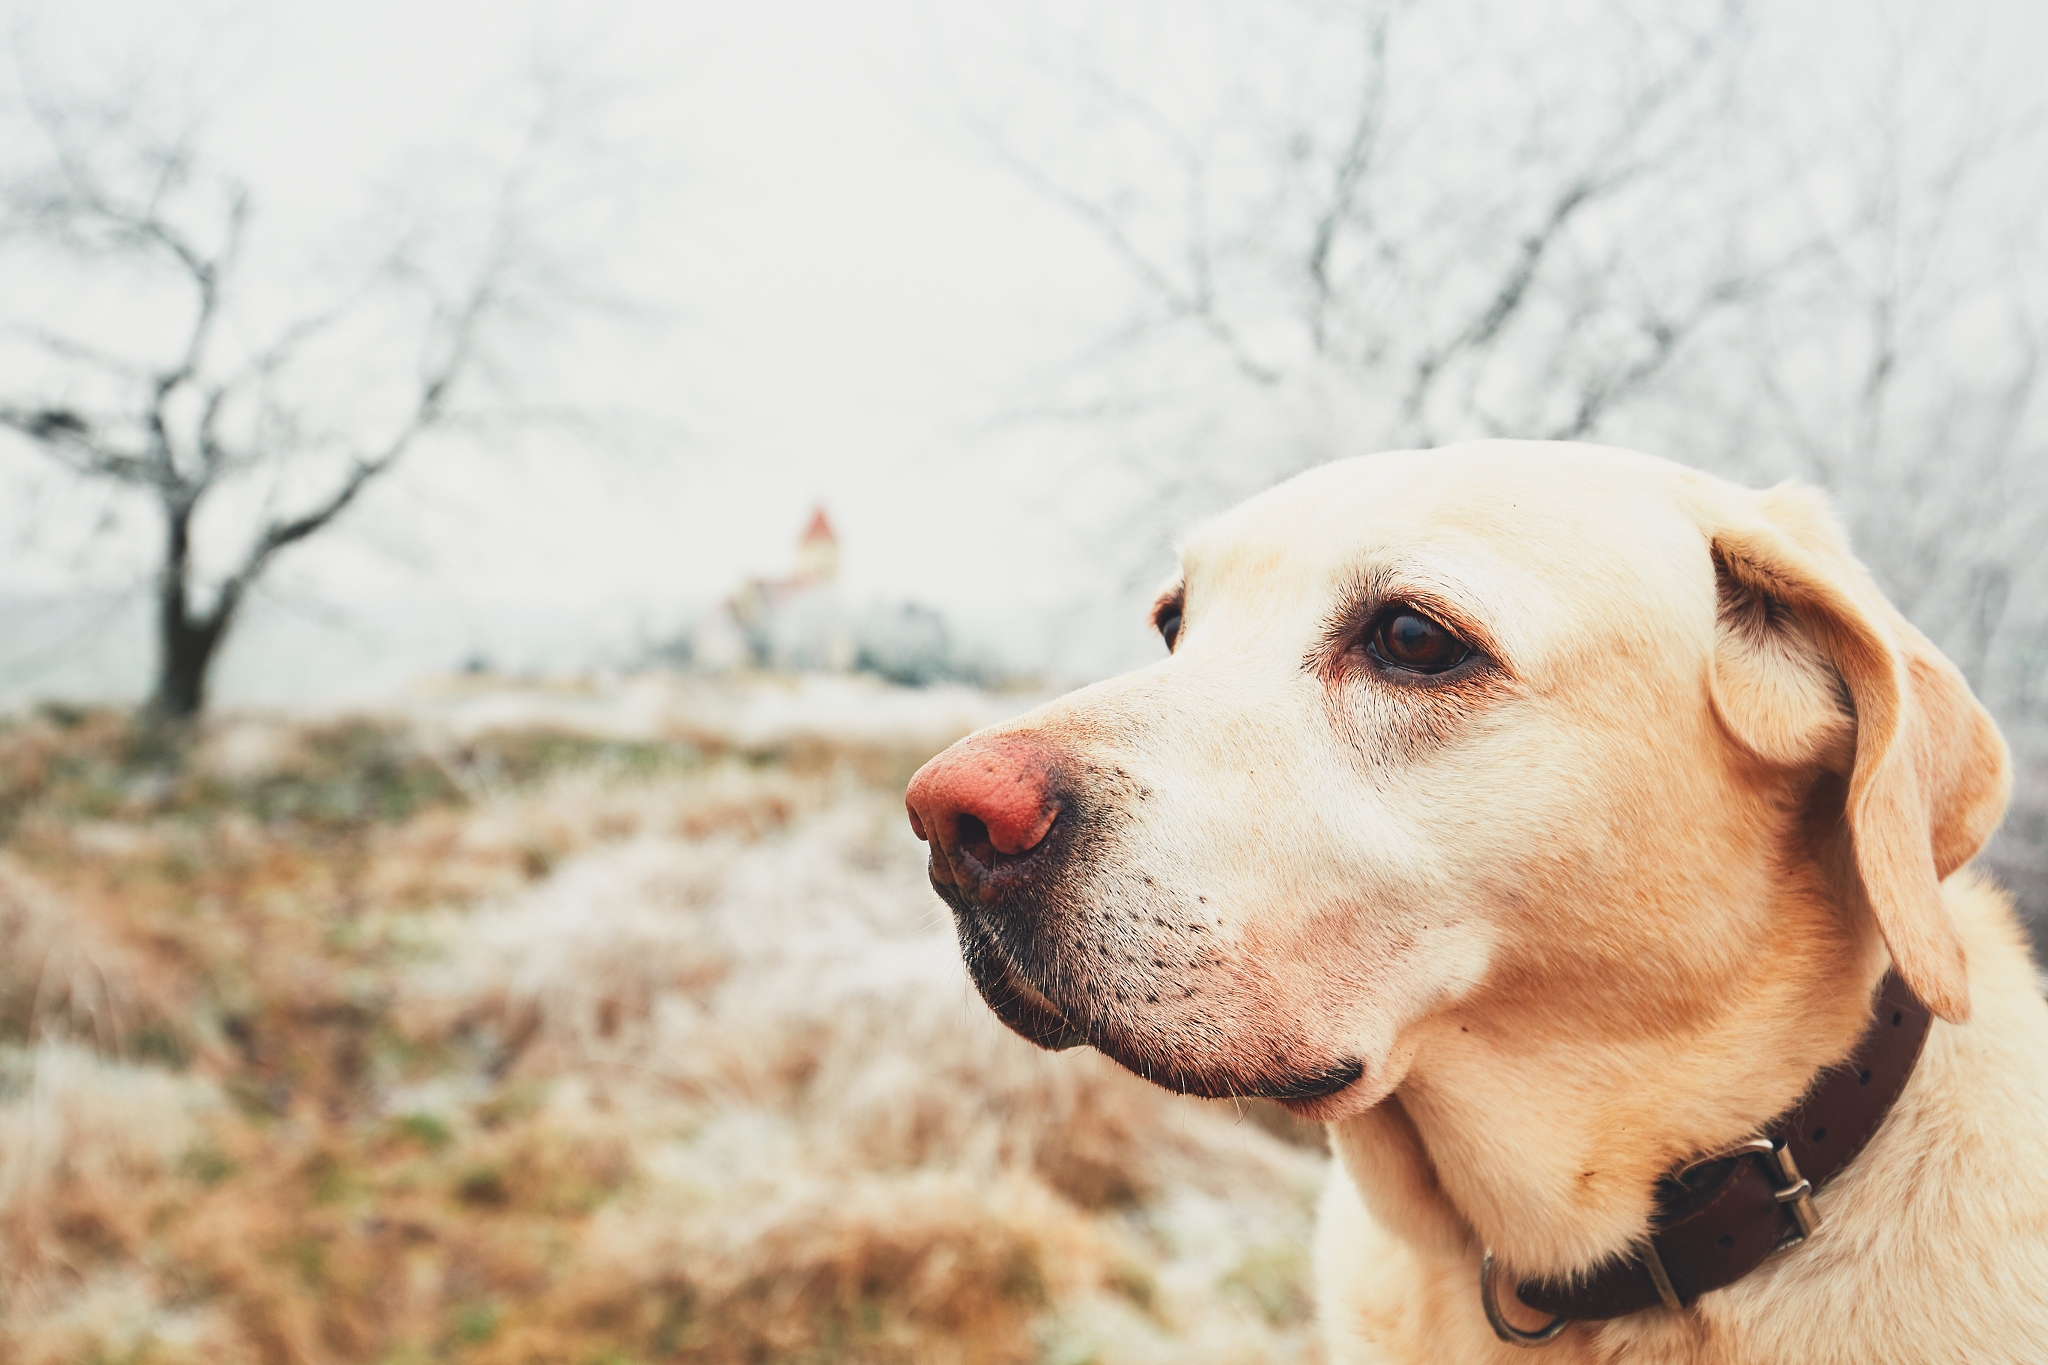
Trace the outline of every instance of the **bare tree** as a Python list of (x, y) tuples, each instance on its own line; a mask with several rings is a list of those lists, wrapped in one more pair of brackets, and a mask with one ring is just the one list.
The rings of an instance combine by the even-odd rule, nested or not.
[(2023, 769), (2014, 815), (1994, 855), (2046, 923), (2039, 874), (2048, 864), (2048, 414), (2040, 347), (2048, 276), (2041, 106), (2004, 107), (1969, 44), (1972, 18), (1910, 2), (1815, 17), (1803, 34), (1768, 27), (1802, 21), (1715, 0), (1679, 5), (1643, 20), (1626, 6), (1528, 7), (1488, 0), (1342, 0), (1262, 7), (1254, 24), (1229, 0), (1201, 11), (1228, 38), (1213, 69), (1143, 50), (1175, 36), (1166, 26), (1106, 58), (1067, 58), (1030, 120), (989, 120), (996, 153), (1098, 235), (1129, 278), (1135, 303), (1128, 324), (1067, 378), (1050, 412), (1088, 424), (1124, 457), (1140, 495), (1109, 542), (1158, 551), (1164, 527), (1331, 454), (1490, 435), (1621, 440), (1757, 481), (1799, 475), (1830, 488), (1865, 554), (1900, 604), (1961, 664), (2013, 739)]
[(1758, 475), (1794, 474), (1829, 488), (1859, 548), (1896, 602), (1960, 667), (2003, 726), (2018, 767), (2013, 807), (1985, 856), (2048, 941), (2048, 647), (2048, 395), (2042, 346), (2048, 296), (2048, 246), (2038, 227), (2048, 215), (2048, 107), (2038, 95), (2014, 101), (1981, 75), (1982, 55), (1967, 41), (1944, 52), (1964, 16), (1922, 5), (1894, 6), (1872, 39), (1873, 71), (1841, 104), (1847, 118), (1807, 154), (1812, 173), (1838, 187), (1833, 202), (1817, 207), (1816, 249), (1798, 279), (1758, 300), (1731, 341), (1743, 359), (1723, 400), (1703, 414), (1726, 423), (1738, 407), (1749, 414), (1767, 458), (1745, 462)]
[[(1796, 242), (1761, 250), (1727, 232), (1706, 241), (1641, 243), (1622, 230), (1652, 202), (1695, 202), (1702, 172), (1721, 173), (1718, 137), (1742, 75), (1750, 24), (1739, 3), (1696, 5), (1621, 44), (1606, 78), (1554, 108), (1550, 92), (1495, 86), (1482, 101), (1465, 87), (1496, 73), (1444, 60), (1445, 32), (1420, 33), (1429, 7), (1406, 0), (1369, 0), (1342, 6), (1298, 6), (1296, 42), (1346, 56), (1318, 102), (1284, 70), (1273, 88), (1233, 98), (1222, 117), (1195, 128), (1115, 76), (1084, 68), (1070, 78), (1093, 133), (1132, 149), (1118, 167), (1074, 168), (1071, 157), (1020, 146), (1012, 128), (989, 129), (1000, 157), (1099, 232), (1140, 288), (1147, 310), (1125, 333), (1126, 348), (1188, 334), (1210, 344), (1238, 377), (1256, 387), (1282, 386), (1314, 373), (1374, 402), (1373, 436), (1383, 444), (1430, 444), (1457, 434), (1586, 437), (1670, 368), (1695, 338), (1800, 256)], [(1452, 105), (1482, 106), (1495, 117), (1461, 127)]]
[[(74, 476), (139, 494), (160, 518), (163, 539), (154, 578), (156, 659), (150, 711), (176, 721), (202, 710), (210, 673), (253, 588), (283, 552), (329, 528), (428, 437), (466, 418), (460, 399), (481, 380), (514, 322), (559, 309), (571, 296), (529, 232), (536, 167), (561, 130), (562, 104), (546, 95), (522, 146), (498, 181), (455, 269), (434, 264), (423, 232), (400, 232), (380, 260), (322, 306), (274, 320), (247, 269), (258, 204), (246, 185), (207, 160), (196, 123), (164, 135), (132, 106), (110, 110), (40, 98), (27, 115), (42, 152), (0, 187), (0, 245), (133, 287), (132, 301), (116, 307), (112, 344), (33, 319), (12, 318), (8, 341), (31, 354), (37, 391), (0, 391), (0, 424)], [(299, 379), (311, 375), (332, 391), (339, 374), (363, 376), (340, 417), (323, 417)], [(226, 546), (208, 563), (200, 542), (203, 526)], [(409, 372), (388, 374), (393, 354), (410, 354)], [(134, 341), (157, 335), (157, 354)]]

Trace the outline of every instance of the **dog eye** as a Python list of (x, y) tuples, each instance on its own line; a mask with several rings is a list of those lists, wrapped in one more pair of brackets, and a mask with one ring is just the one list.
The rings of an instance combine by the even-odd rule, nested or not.
[(1367, 651), (1381, 664), (1415, 673), (1440, 674), (1464, 662), (1474, 651), (1446, 627), (1412, 607), (1396, 606), (1384, 611), (1375, 621), (1367, 637)]
[(1174, 649), (1181, 626), (1183, 610), (1179, 604), (1175, 603), (1162, 608), (1155, 617), (1155, 625), (1170, 652)]

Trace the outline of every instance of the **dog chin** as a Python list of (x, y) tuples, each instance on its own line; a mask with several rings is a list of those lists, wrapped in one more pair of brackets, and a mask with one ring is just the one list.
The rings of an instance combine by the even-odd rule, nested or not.
[(1376, 1083), (1371, 1076), (1362, 1074), (1358, 1079), (1336, 1090), (1320, 1095), (1296, 1097), (1277, 1096), (1275, 1101), (1298, 1117), (1315, 1122), (1335, 1122), (1364, 1113), (1381, 1103), (1395, 1087)]
[(1088, 1043), (1125, 1069), (1172, 1092), (1213, 1099), (1271, 1098), (1303, 1114), (1323, 1106), (1340, 1115), (1357, 1111), (1347, 1100), (1364, 1075), (1364, 1067), (1354, 1059), (1340, 1060), (1315, 1070), (1281, 1074), (1244, 1072), (1227, 1065), (1205, 1064), (1205, 1059), (1162, 1058), (1156, 1050), (1128, 1043), (1112, 1031), (1088, 1028)]
[(1301, 1116), (1320, 1121), (1345, 1117), (1372, 1107), (1391, 1088), (1373, 1085), (1360, 1061), (1347, 1058), (1314, 1071), (1285, 1075), (1249, 1075), (1196, 1062), (1184, 1065), (1170, 1057), (1161, 1059), (1153, 1050), (1128, 1042), (1116, 1032), (1073, 1020), (1012, 970), (999, 981), (977, 982), (985, 1001), (1008, 1028), (1041, 1047), (1057, 1051), (1087, 1044), (1133, 1074), (1172, 1092), (1211, 1099), (1262, 1098), (1275, 1100)]
[(1020, 973), (984, 944), (976, 944), (965, 953), (970, 975), (979, 994), (1000, 1021), (1018, 1035), (1044, 1049), (1061, 1052), (1090, 1042), (1087, 1036), (1068, 1022), (1063, 1013)]
[(1361, 1065), (1356, 1078), (1342, 1087), (1317, 1095), (1293, 1097), (1275, 1096), (1277, 1102), (1299, 1117), (1316, 1122), (1334, 1122), (1357, 1116), (1374, 1108), (1387, 1099), (1405, 1079), (1414, 1058), (1414, 1046), (1398, 1042), (1391, 1050), (1367, 1049), (1368, 1061)]
[(961, 939), (969, 974), (983, 1000), (1006, 1027), (1037, 1046), (1056, 1052), (1087, 1044), (1136, 1075), (1173, 1092), (1207, 1098), (1264, 1098), (1276, 1101), (1302, 1117), (1317, 1121), (1330, 1121), (1366, 1111), (1390, 1093), (1394, 1084), (1381, 1082), (1385, 1071), (1347, 1055), (1306, 1070), (1246, 1072), (1208, 1059), (1161, 1056), (1160, 1049), (1093, 1020), (1069, 1015), (1013, 964), (999, 947), (969, 923), (962, 923)]

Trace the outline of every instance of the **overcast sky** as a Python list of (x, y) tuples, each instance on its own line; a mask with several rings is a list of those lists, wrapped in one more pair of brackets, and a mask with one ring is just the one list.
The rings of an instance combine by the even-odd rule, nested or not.
[[(423, 445), (328, 534), (283, 556), (229, 648), (219, 680), (227, 699), (366, 698), (476, 654), (518, 668), (621, 661), (751, 574), (782, 572), (814, 504), (840, 527), (852, 601), (919, 599), (1074, 674), (1120, 665), (1151, 648), (1131, 604), (1137, 578), (1166, 567), (1164, 547), (1096, 512), (1116, 478), (1083, 468), (1101, 433), (1019, 416), (1049, 399), (1140, 306), (1135, 283), (1098, 235), (1000, 162), (976, 122), (982, 114), (1085, 162), (1091, 135), (1081, 100), (1045, 102), (1081, 33), (1157, 94), (1194, 91), (1227, 121), (1235, 82), (1250, 72), (1291, 96), (1287, 71), (1336, 57), (1264, 41), (1301, 10), (1073, 0), (746, 0), (592, 0), (574, 5), (473, 0), (360, 0), (347, 6), (180, 0), (0, 0), (17, 67), (3, 89), (164, 87), (204, 117), (204, 151), (249, 184), (256, 203), (252, 286), (292, 298), (383, 227), (376, 213), (398, 187), (441, 188), (459, 212), (464, 159), (503, 148), (531, 65), (552, 65), (597, 94), (584, 182), (555, 205), (576, 248), (623, 310), (534, 351), (530, 393), (604, 418), (604, 433), (535, 432), (516, 442)], [(79, 549), (80, 506), (57, 512), (56, 475), (19, 448), (0, 456), (0, 698), (46, 691), (140, 693), (149, 651), (143, 592), (154, 524), (121, 520)], [(1981, 0), (1947, 13), (1844, 2), (1770, 11), (1760, 79), (1844, 91), (1883, 58), (1886, 15), (1911, 13), (1944, 41), (1905, 46), (1941, 109), (1965, 110), (2033, 87), (2048, 11), (2031, 0)], [(1561, 0), (1530, 31), (1628, 22), (1623, 11)], [(1851, 100), (1826, 117), (1852, 152), (1879, 133)], [(1567, 109), (1584, 63), (1576, 56), (1540, 70)], [(1259, 442), (1263, 417), (1249, 410), (1224, 440)], [(1468, 46), (1451, 42), (1438, 66), (1459, 77)], [(1950, 64), (1949, 48), (1990, 53), (1990, 64)]]
[[(612, 421), (618, 438), (531, 437), (516, 458), (425, 447), (331, 536), (281, 559), (268, 605), (235, 643), (223, 677), (228, 696), (385, 686), (407, 669), (480, 651), (514, 663), (564, 664), (674, 626), (746, 574), (782, 571), (814, 503), (826, 506), (841, 530), (851, 597), (912, 597), (990, 613), (1068, 600), (1087, 583), (1056, 520), (1004, 515), (1009, 497), (1034, 497), (1029, 435), (990, 443), (989, 426), (1031, 399), (1033, 377), (1071, 363), (1127, 310), (1124, 280), (1092, 237), (996, 163), (971, 127), (976, 70), (1001, 65), (1006, 17), (993, 6), (972, 28), (945, 27), (917, 0), (519, 5), (469, 0), (370, 0), (345, 6), (213, 6), (128, 0), (14, 6), (17, 47), (51, 78), (94, 84), (123, 69), (190, 71), (211, 153), (252, 185), (259, 238), (281, 256), (327, 248), (376, 191), (500, 130), (508, 95), (537, 51), (604, 95), (596, 126), (618, 194), (602, 244), (605, 283), (635, 307), (550, 378)], [(30, 641), (16, 676), (71, 683), (136, 666), (146, 641), (86, 640), (68, 617), (60, 639)], [(12, 558), (13, 589), (58, 592), (75, 566), (39, 552)], [(90, 635), (118, 637), (134, 628), (123, 618)]]

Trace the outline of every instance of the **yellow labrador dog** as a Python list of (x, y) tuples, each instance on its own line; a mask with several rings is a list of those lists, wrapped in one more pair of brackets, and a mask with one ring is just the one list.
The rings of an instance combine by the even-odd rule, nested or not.
[(1598, 446), (1490, 442), (1348, 460), (1291, 479), (1195, 532), (1154, 615), (1171, 655), (960, 742), (917, 774), (907, 800), (980, 993), (1011, 1027), (1042, 1046), (1091, 1045), (1156, 1083), (1196, 1095), (1270, 1096), (1329, 1124), (1335, 1155), (1315, 1249), (1321, 1320), (1332, 1362), (1480, 1362), (1540, 1348), (1556, 1362), (2048, 1362), (2048, 1013), (2009, 901), (1964, 868), (1999, 821), (2010, 788), (2005, 745), (1955, 669), (1881, 597), (1810, 490), (1748, 491), (1664, 461)]

